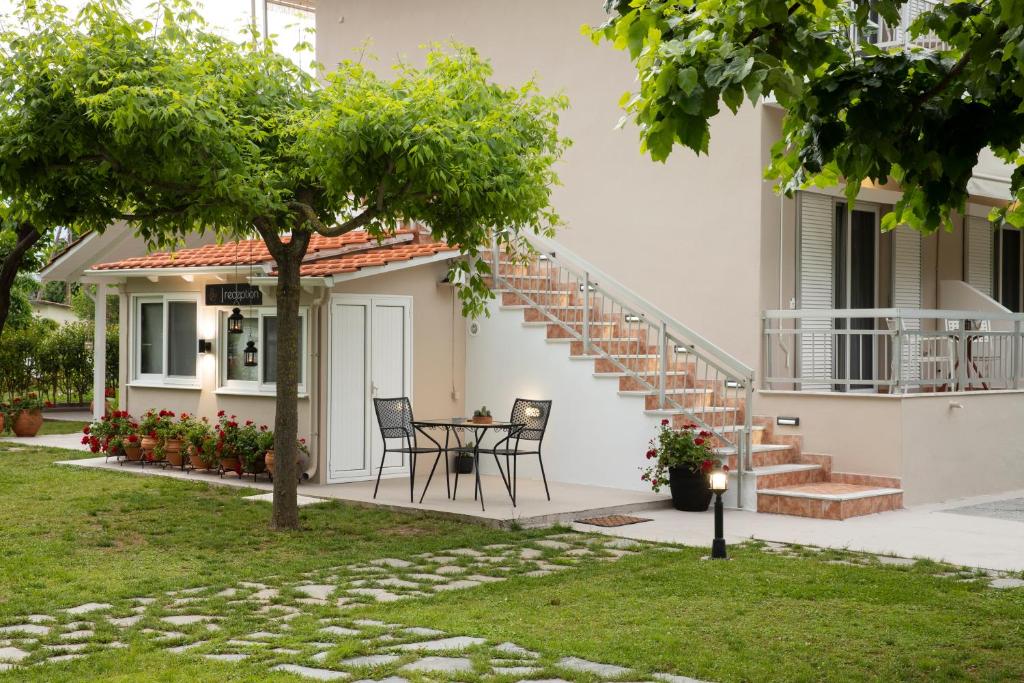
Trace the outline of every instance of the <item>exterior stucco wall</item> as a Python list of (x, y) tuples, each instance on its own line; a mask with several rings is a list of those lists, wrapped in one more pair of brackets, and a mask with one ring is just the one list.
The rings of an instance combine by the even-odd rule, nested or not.
[[(418, 417), (448, 417), (465, 413), (465, 324), (451, 287), (438, 285), (448, 269), (444, 261), (337, 283), (329, 293), (410, 295), (413, 299), (413, 403)], [(239, 395), (218, 390), (218, 336), (227, 333), (219, 329), (217, 313), (220, 309), (199, 304), (199, 337), (214, 340), (214, 352), (200, 356), (197, 368), (200, 386), (196, 388), (149, 387), (131, 384), (130, 333), (134, 324), (131, 295), (193, 292), (201, 296), (206, 284), (220, 281), (197, 275), (191, 284), (178, 277), (162, 277), (155, 284), (143, 278), (130, 278), (124, 286), (121, 301), (121, 338), (122, 408), (137, 416), (150, 409), (168, 409), (177, 413), (186, 412), (214, 419), (219, 409), (262, 424), (273, 425), (275, 412), (275, 395)], [(317, 454), (317, 470), (312, 481), (321, 482), (325, 470), (328, 446), (322, 438), (326, 391), (325, 380), (328, 376), (330, 349), (326, 348), (328, 323), (328, 299), (320, 305), (324, 290), (303, 293), (301, 305), (309, 307), (308, 328), (309, 333), (307, 386), (308, 394), (299, 398), (299, 435), (310, 440), (311, 450)], [(264, 307), (274, 307), (273, 287), (264, 287)]]
[(562, 116), (561, 132), (574, 141), (558, 168), (563, 185), (554, 189), (554, 203), (566, 225), (556, 239), (645, 298), (749, 364), (757, 358), (761, 199), (761, 108), (745, 106), (737, 117), (727, 112), (714, 119), (710, 157), (678, 149), (666, 165), (655, 163), (640, 153), (636, 128), (614, 129), (622, 114), (617, 102), (622, 94), (635, 88), (635, 73), (626, 55), (607, 45), (596, 46), (579, 34), (581, 24), (602, 22), (601, 3), (593, 0), (519, 0), (515, 2), (481, 2), (473, 0), (439, 0), (427, 3), (410, 0), (325, 0), (317, 4), (317, 57), (329, 68), (371, 39), (370, 52), (380, 57), (375, 67), (383, 74), (402, 56), (413, 64), (422, 62), (421, 44), (452, 39), (472, 45), (493, 63), (498, 82), (518, 85), (535, 76), (544, 93), (565, 92), (571, 107)]

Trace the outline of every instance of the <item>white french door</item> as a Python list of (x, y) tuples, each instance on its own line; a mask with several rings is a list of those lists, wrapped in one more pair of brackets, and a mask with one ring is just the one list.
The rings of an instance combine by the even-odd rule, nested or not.
[[(365, 480), (375, 476), (383, 454), (383, 445), (371, 399), (410, 396), (412, 387), (412, 298), (397, 296), (336, 295), (330, 301), (330, 360), (327, 424), (329, 450), (327, 480), (331, 483)], [(390, 453), (383, 469), (385, 476), (407, 473), (407, 460)]]

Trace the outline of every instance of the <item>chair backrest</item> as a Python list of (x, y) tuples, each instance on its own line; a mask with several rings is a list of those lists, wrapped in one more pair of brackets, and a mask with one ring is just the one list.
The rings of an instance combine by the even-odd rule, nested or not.
[(414, 438), (413, 417), (411, 404), (407, 397), (397, 398), (373, 398), (378, 423), (383, 439), (406, 438)]
[(513, 407), (510, 422), (525, 425), (524, 429), (518, 435), (519, 439), (538, 442), (543, 439), (551, 409), (552, 401), (545, 400), (520, 399), (516, 398)]

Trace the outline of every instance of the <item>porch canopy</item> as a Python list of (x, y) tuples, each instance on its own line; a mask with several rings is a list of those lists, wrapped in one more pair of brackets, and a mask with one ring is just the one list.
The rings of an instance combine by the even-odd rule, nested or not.
[(979, 160), (973, 171), (973, 175), (968, 184), (968, 194), (973, 197), (980, 197), (1002, 201), (1012, 201), (1014, 198), (1010, 190), (1010, 180), (1014, 167), (997, 158), (989, 148), (984, 148), (979, 156)]

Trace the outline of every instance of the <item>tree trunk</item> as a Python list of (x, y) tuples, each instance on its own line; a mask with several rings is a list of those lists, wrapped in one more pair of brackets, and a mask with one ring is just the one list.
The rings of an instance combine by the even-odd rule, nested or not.
[(0, 263), (0, 335), (2, 335), (10, 309), (12, 288), (16, 277), (25, 256), (28, 252), (40, 239), (41, 235), (31, 223), (19, 223), (17, 231), (17, 240), (11, 251)]
[(261, 234), (276, 262), (278, 270), (277, 303), (277, 361), (275, 435), (274, 443), (275, 465), (271, 527), (278, 530), (299, 529), (297, 494), (299, 472), (297, 463), (298, 415), (298, 388), (300, 377), (299, 338), (300, 268), (309, 240), (309, 234), (293, 231), (291, 243), (282, 243), (276, 234), (269, 234), (269, 230), (261, 229)]

